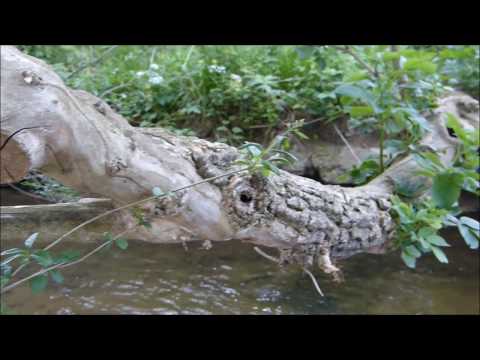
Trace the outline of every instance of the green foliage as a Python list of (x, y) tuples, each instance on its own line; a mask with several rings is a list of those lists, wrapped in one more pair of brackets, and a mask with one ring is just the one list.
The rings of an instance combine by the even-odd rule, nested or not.
[(127, 240), (122, 238), (119, 238), (115, 240), (115, 244), (118, 245), (116, 246), (122, 250), (126, 250), (128, 247), (128, 242)]
[(358, 185), (364, 184), (381, 173), (380, 168), (378, 161), (374, 159), (370, 159), (364, 161), (358, 166), (353, 167), (348, 174), (344, 174), (339, 177), (339, 181), (346, 181), (350, 180), (353, 184)]
[(35, 277), (30, 280), (30, 285), (32, 293), (37, 294), (45, 290), (48, 284), (48, 275), (44, 274), (43, 275), (39, 275)]
[(242, 153), (242, 157), (234, 162), (236, 163), (234, 164), (246, 166), (251, 174), (260, 174), (267, 177), (272, 173), (279, 175), (281, 170), (276, 165), (282, 165), (287, 166), (292, 164), (297, 160), (293, 155), (286, 151), (290, 148), (290, 142), (288, 137), (291, 133), (301, 139), (307, 139), (308, 137), (299, 130), (303, 125), (303, 120), (289, 124), (286, 131), (276, 136), (269, 145), (268, 147), (264, 148), (260, 144), (248, 142), (239, 148)]
[(56, 202), (71, 201), (75, 201), (80, 198), (80, 194), (76, 191), (71, 188), (67, 187), (56, 181), (43, 175), (39, 176), (38, 174), (30, 174), (27, 178), (19, 183), (18, 186), (26, 191), (31, 192), (51, 201)]
[[(444, 226), (456, 226), (468, 246), (472, 249), (478, 249), (480, 234), (480, 224), (475, 220), (464, 216), (459, 219), (455, 216), (458, 212), (458, 201), (462, 190), (469, 191), (479, 196), (479, 162), (477, 152), (479, 144), (478, 130), (465, 130), (453, 115), (448, 114), (446, 124), (452, 130), (459, 140), (453, 165), (448, 167), (443, 164), (438, 154), (428, 151), (419, 151), (416, 147), (412, 147), (415, 159), (422, 169), (417, 173), (424, 176), (432, 178), (431, 196), (418, 203), (408, 204), (402, 201), (397, 196), (393, 198), (393, 211), (399, 226), (397, 240), (397, 246), (402, 249), (402, 258), (408, 267), (414, 267), (416, 259), (424, 252), (432, 251), (435, 257), (442, 263), (449, 263), (446, 255), (439, 247), (449, 245), (436, 233)], [(424, 188), (416, 182), (412, 183), (396, 183), (397, 194), (406, 197), (414, 198), (423, 192)], [(420, 253), (411, 250), (415, 247)]]
[(397, 195), (392, 198), (392, 209), (394, 217), (398, 220), (398, 228), (394, 246), (401, 249), (401, 257), (407, 266), (411, 268), (415, 268), (417, 259), (426, 253), (432, 252), (440, 262), (446, 263), (449, 261), (441, 248), (450, 246), (442, 237), (438, 235), (438, 231), (444, 226), (444, 220), (449, 213), (447, 210), (435, 207), (430, 201), (426, 200), (414, 204), (403, 202)]
[[(142, 208), (138, 207), (132, 207), (131, 212), (134, 217), (137, 221), (138, 226), (143, 226), (150, 229), (151, 228), (151, 224), (148, 218), (146, 217), (145, 212)], [(158, 188), (154, 188), (153, 192), (152, 190), (154, 196), (158, 196), (156, 197), (162, 196), (162, 192)], [(154, 190), (157, 189), (159, 190)]]
[(38, 293), (44, 290), (48, 284), (49, 276), (55, 283), (63, 283), (63, 277), (58, 269), (52, 269), (54, 265), (65, 264), (75, 261), (79, 256), (78, 251), (69, 250), (61, 252), (57, 254), (43, 249), (35, 249), (34, 246), (39, 234), (35, 232), (24, 241), (24, 248), (11, 248), (1, 252), (0, 255), (1, 260), (0, 265), (0, 289), (6, 287), (11, 281), (12, 276), (14, 275), (13, 266), (14, 263), (18, 264), (17, 270), (28, 265), (36, 265), (45, 272), (34, 277), (29, 281), (31, 289), (33, 293)]

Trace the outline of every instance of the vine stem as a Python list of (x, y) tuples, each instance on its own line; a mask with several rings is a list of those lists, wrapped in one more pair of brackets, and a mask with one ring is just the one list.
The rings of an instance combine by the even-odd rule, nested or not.
[[(60, 242), (65, 238), (76, 231), (85, 226), (97, 220), (119, 211), (150, 201), (156, 198), (166, 197), (168, 193), (160, 196), (153, 196), (134, 202), (125, 205), (108, 211), (92, 218), (82, 223), (63, 235), (59, 238), (44, 248), (44, 250), (48, 250)], [(231, 175), (250, 170), (250, 167), (243, 168), (223, 174), (208, 178), (199, 182), (191, 184), (181, 187), (169, 192), (170, 193), (174, 193), (191, 188), (195, 186), (210, 182), (223, 177)]]
[(119, 45), (115, 45), (110, 47), (106, 50), (96, 59), (79, 67), (79, 68), (70, 74), (66, 77), (66, 80), (68, 80), (75, 76), (82, 71), (87, 68), (91, 66), (96, 65), (102, 61), (106, 56), (114, 50), (119, 47)]
[(362, 66), (375, 78), (376, 78), (380, 77), (376, 69), (374, 69), (359, 57), (357, 53), (356, 53), (348, 46), (343, 47), (339, 46), (332, 46), (332, 47), (350, 55), (351, 56)]
[(136, 228), (137, 226), (128, 229), (115, 236), (114, 238), (103, 243), (85, 255), (81, 258), (75, 261), (66, 263), (67, 262), (62, 262), (36, 272), (9, 285), (1, 289), (0, 294), (3, 294), (12, 289), (16, 287), (37, 276), (42, 275), (58, 268), (65, 268), (82, 262), (105, 247), (125, 234), (130, 231)]
[(319, 286), (314, 276), (308, 269), (304, 268), (303, 269), (303, 270), (311, 279), (318, 293), (323, 297), (324, 297), (324, 295)]
[(384, 152), (384, 137), (385, 135), (383, 119), (380, 124), (380, 134), (379, 145), (380, 151), (379, 156), (380, 172), (383, 173), (384, 171), (384, 160), (383, 156)]
[(345, 137), (344, 137), (342, 133), (339, 129), (336, 124), (334, 124), (334, 128), (337, 133), (342, 140), (345, 144), (359, 165), (362, 163), (362, 162), (358, 156), (356, 154)]

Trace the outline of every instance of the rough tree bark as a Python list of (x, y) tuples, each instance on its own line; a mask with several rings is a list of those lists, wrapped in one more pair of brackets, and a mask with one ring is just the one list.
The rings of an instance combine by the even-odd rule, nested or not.
[[(100, 99), (83, 91), (69, 89), (48, 65), (9, 46), (1, 46), (1, 126), (0, 139), (1, 153), (0, 180), (1, 184), (19, 181), (32, 169), (37, 169), (65, 184), (79, 190), (109, 198), (118, 206), (150, 196), (151, 190), (155, 186), (167, 191), (237, 169), (232, 163), (240, 154), (234, 147), (190, 137), (175, 136), (160, 128), (151, 129), (135, 128)], [(381, 252), (392, 238), (394, 226), (390, 213), (391, 177), (412, 176), (416, 164), (409, 158), (405, 158), (394, 165), (381, 176), (365, 186), (354, 188), (327, 185), (283, 171), (278, 175), (272, 175), (269, 182), (260, 177), (244, 174), (236, 174), (183, 191), (174, 197), (152, 201), (143, 205), (152, 223), (152, 229), (139, 229), (134, 236), (145, 241), (161, 243), (197, 240), (223, 241), (228, 240), (241, 240), (279, 249), (285, 262), (297, 262), (308, 266), (316, 259), (322, 260), (345, 258), (360, 252)], [(455, 102), (446, 101), (431, 120), (433, 130), (423, 143), (447, 151), (442, 156), (446, 162), (451, 158), (456, 140), (449, 136), (441, 115), (446, 111), (460, 112)], [(136, 221), (129, 210), (115, 216), (118, 229), (133, 225)], [(478, 117), (473, 122), (478, 127)], [(462, 120), (468, 126), (468, 121)]]

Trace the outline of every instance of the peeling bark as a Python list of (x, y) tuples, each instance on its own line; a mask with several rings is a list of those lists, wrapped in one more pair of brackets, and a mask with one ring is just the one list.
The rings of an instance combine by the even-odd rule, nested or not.
[[(48, 65), (9, 46), (1, 46), (1, 141), (11, 136), (1, 153), (0, 183), (9, 183), (22, 179), (29, 170), (36, 169), (75, 189), (111, 199), (118, 206), (150, 196), (153, 186), (168, 191), (237, 169), (231, 162), (240, 156), (237, 149), (224, 144), (210, 142), (196, 138), (176, 136), (163, 129), (135, 128), (100, 99), (83, 91), (68, 89)], [(199, 240), (223, 241), (228, 240), (241, 240), (280, 249), (282, 262), (296, 262), (308, 267), (317, 259), (325, 269), (333, 270), (328, 258), (345, 258), (360, 252), (382, 252), (393, 235), (394, 227), (390, 214), (391, 177), (411, 176), (416, 167), (411, 158), (406, 158), (397, 163), (368, 185), (356, 188), (327, 185), (283, 171), (267, 180), (257, 175), (234, 174), (178, 193), (174, 197), (148, 202), (143, 207), (152, 223), (152, 229), (139, 229), (134, 236), (142, 240), (159, 243)], [(446, 148), (445, 161), (450, 158), (455, 140), (449, 137), (439, 114), (432, 121), (434, 130), (424, 143)], [(115, 217), (116, 227), (121, 228), (134, 224), (135, 220), (130, 211), (125, 211)], [(13, 135), (17, 130), (30, 128)]]

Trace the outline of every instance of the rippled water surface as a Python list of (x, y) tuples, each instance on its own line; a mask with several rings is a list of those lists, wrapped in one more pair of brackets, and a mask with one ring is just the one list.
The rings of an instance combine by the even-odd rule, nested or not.
[(181, 246), (159, 245), (131, 242), (127, 251), (113, 250), (93, 257), (83, 263), (64, 271), (65, 281), (64, 285), (51, 285), (45, 293), (33, 296), (27, 287), (19, 288), (8, 294), (6, 300), (7, 306), (17, 314), (377, 314), (479, 314), (479, 253), (471, 250), (452, 233), (449, 240), (454, 246), (448, 249), (449, 265), (442, 265), (428, 255), (420, 261), (416, 270), (407, 269), (396, 254), (386, 255), (357, 255), (340, 264), (344, 271), (346, 281), (339, 285), (335, 284), (326, 276), (317, 272), (316, 276), (326, 297), (319, 297), (307, 276), (296, 270), (279, 271), (275, 265), (257, 254), (249, 244), (216, 243), (211, 250), (201, 250), (198, 245), (190, 245), (188, 252)]

